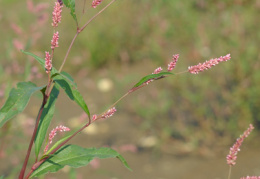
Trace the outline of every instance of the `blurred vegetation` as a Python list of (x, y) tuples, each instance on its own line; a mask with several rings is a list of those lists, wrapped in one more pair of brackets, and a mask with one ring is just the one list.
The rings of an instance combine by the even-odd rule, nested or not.
[[(213, 146), (226, 144), (235, 139), (252, 122), (258, 129), (260, 125), (260, 87), (259, 83), (260, 77), (260, 55), (259, 51), (260, 37), (260, 2), (255, 0), (225, 0), (221, 1), (207, 0), (160, 1), (156, 0), (140, 0), (122, 1), (118, 0), (100, 16), (80, 35), (71, 51), (70, 58), (64, 70), (78, 75), (84, 69), (88, 75), (95, 75), (98, 70), (107, 68), (113, 72), (113, 69), (126, 68), (129, 74), (114, 74), (113, 80), (121, 80), (116, 82), (114, 98), (118, 98), (123, 94), (122, 89), (127, 89), (131, 83), (136, 82), (141, 77), (150, 73), (158, 66), (166, 66), (173, 54), (181, 54), (175, 72), (185, 71), (188, 66), (230, 53), (233, 60), (221, 64), (207, 71), (197, 75), (185, 74), (175, 76), (155, 83), (137, 93), (135, 97), (129, 98), (119, 106), (120, 110), (125, 110), (135, 117), (136, 122), (140, 122), (140, 127), (144, 132), (159, 136), (164, 143), (181, 141), (190, 144), (195, 148), (204, 147), (209, 148)], [(37, 63), (20, 53), (13, 45), (13, 40), (18, 38), (25, 46), (27, 50), (44, 58), (44, 51), (49, 50), (52, 31), (49, 25), (37, 26), (37, 22), (42, 18), (41, 13), (35, 14), (27, 12), (25, 1), (11, 0), (1, 1), (0, 12), (1, 32), (0, 55), (1, 64), (0, 71), (0, 81), (2, 85), (20, 80), (29, 79), (28, 74), (33, 72), (30, 67), (37, 67)], [(62, 22), (60, 26), (60, 36), (59, 47), (55, 52), (55, 57), (54, 65), (59, 67), (69, 44), (75, 33), (75, 25), (67, 10), (64, 10)], [(83, 0), (79, 0), (77, 7), (81, 25), (98, 10), (89, 8), (90, 1), (87, 0), (86, 14), (82, 15)], [(12, 23), (17, 24), (24, 33), (20, 35), (11, 30)], [(31, 39), (32, 27), (34, 33), (40, 34), (38, 40)], [(35, 4), (42, 2), (50, 3), (50, 0), (42, 1), (36, 0)], [(50, 5), (46, 11), (51, 14), (52, 9)], [(12, 70), (14, 65), (18, 66), (18, 71)], [(105, 6), (109, 2), (104, 1), (101, 6)], [(2, 101), (5, 96), (0, 96)], [(51, 24), (49, 18), (47, 24)]]

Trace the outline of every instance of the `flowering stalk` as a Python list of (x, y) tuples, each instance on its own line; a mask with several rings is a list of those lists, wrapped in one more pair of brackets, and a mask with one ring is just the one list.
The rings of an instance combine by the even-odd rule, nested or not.
[(229, 153), (226, 158), (227, 159), (227, 163), (230, 167), (229, 172), (228, 179), (230, 179), (231, 175), (231, 167), (235, 165), (236, 164), (237, 154), (239, 150), (240, 152), (240, 147), (242, 144), (242, 143), (247, 136), (248, 138), (248, 136), (254, 128), (252, 124), (250, 124), (248, 129), (237, 139), (235, 143), (230, 149)]
[(60, 2), (55, 2), (54, 11), (53, 9), (52, 16), (52, 25), (54, 28), (58, 26), (58, 23), (62, 22), (61, 21), (61, 14), (62, 10), (61, 8), (63, 7)]
[(172, 71), (175, 67), (179, 57), (179, 54), (175, 54), (174, 56), (173, 54), (172, 60), (168, 65), (168, 71)]
[(93, 8), (95, 8), (99, 5), (100, 5), (103, 0), (93, 0), (92, 5)]
[[(157, 67), (159, 68), (156, 68), (152, 74), (156, 74), (160, 73), (163, 69), (161, 67)], [(151, 79), (145, 82), (147, 85), (154, 80)]]
[(51, 131), (49, 135), (48, 143), (45, 148), (44, 151), (45, 154), (48, 150), (49, 146), (52, 142), (53, 139), (57, 133), (57, 131), (63, 132), (68, 131), (69, 131), (71, 130), (67, 127), (61, 125), (59, 126), (58, 126)]
[(211, 68), (211, 67), (216, 65), (220, 62), (227, 61), (231, 59), (230, 54), (225, 55), (227, 56), (222, 57), (222, 56), (218, 58), (212, 59), (203, 63), (203, 64), (200, 63), (197, 65), (192, 66), (188, 67), (188, 71), (193, 74), (198, 74), (198, 73)]
[(249, 128), (237, 139), (235, 143), (230, 149), (229, 153), (226, 158), (227, 160), (227, 164), (231, 166), (232, 166), (236, 164), (237, 154), (239, 150), (240, 152), (240, 147), (242, 144), (243, 140), (247, 137), (248, 137), (248, 136), (254, 128), (252, 124), (250, 124)]

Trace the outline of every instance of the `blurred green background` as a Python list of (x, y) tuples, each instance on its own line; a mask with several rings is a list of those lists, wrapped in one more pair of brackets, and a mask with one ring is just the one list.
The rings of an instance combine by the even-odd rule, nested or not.
[[(105, 122), (109, 127), (108, 133), (97, 132), (101, 137), (92, 141), (89, 146), (115, 145), (131, 143), (138, 147), (138, 151), (147, 150), (156, 156), (162, 153), (177, 155), (216, 156), (219, 152), (224, 161), (229, 148), (235, 140), (251, 123), (259, 130), (260, 124), (260, 84), (260, 55), (259, 51), (260, 43), (260, 1), (256, 0), (185, 0), (181, 1), (173, 0), (166, 1), (150, 0), (118, 0), (94, 21), (80, 34), (73, 47), (63, 70), (73, 75), (92, 113), (99, 113), (119, 98), (141, 78), (150, 73), (159, 66), (165, 69), (170, 61), (173, 54), (181, 54), (174, 72), (178, 73), (187, 70), (187, 67), (209, 59), (231, 54), (232, 59), (197, 75), (186, 73), (154, 82), (147, 87), (128, 97), (117, 106), (118, 116)], [(40, 85), (47, 83), (46, 75), (37, 62), (21, 53), (18, 49), (22, 48), (44, 58), (44, 52), (50, 50), (50, 42), (53, 31), (50, 24), (53, 1), (49, 0), (22, 1), (14, 0), (1, 0), (0, 11), (1, 33), (0, 54), (0, 104), (3, 105), (10, 89), (20, 80), (30, 80)], [(58, 69), (76, 30), (76, 26), (67, 9), (63, 8), (62, 21), (58, 29), (60, 33), (59, 48), (55, 49), (53, 65)], [(61, 122), (74, 126), (69, 122), (78, 117), (82, 111), (65, 99), (65, 95), (61, 94), (61, 101), (57, 105), (56, 126)], [(87, 0), (83, 15), (84, 0), (77, 0), (77, 15), (81, 26), (92, 16), (109, 2), (105, 1), (95, 9), (90, 8), (91, 2)], [(17, 133), (17, 128), (22, 129), (16, 124), (10, 124), (1, 134), (9, 142), (10, 134)], [(26, 113), (29, 117), (34, 118), (38, 109), (32, 108), (41, 102), (36, 96)], [(257, 129), (251, 138), (257, 140)], [(121, 138), (117, 138), (119, 134), (111, 132), (119, 130)], [(6, 146), (19, 145), (12, 142)], [(27, 145), (23, 144), (22, 150), (25, 150)], [(95, 130), (106, 130), (101, 127)], [(95, 143), (99, 139), (104, 142)], [(105, 134), (111, 138), (103, 137)], [(79, 139), (74, 142), (81, 143)], [(98, 123), (98, 127), (103, 124)]]

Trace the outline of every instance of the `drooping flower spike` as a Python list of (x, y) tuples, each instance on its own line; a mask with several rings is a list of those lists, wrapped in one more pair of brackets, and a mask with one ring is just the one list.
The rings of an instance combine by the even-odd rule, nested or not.
[(220, 62), (227, 61), (231, 59), (230, 54), (226, 54), (228, 55), (222, 57), (222, 56), (218, 58), (212, 59), (203, 63), (203, 64), (200, 63), (197, 65), (192, 66), (188, 67), (188, 71), (193, 74), (198, 74), (198, 73), (211, 68), (211, 67), (216, 65)]
[(239, 150), (240, 152), (240, 147), (242, 144), (243, 140), (247, 137), (248, 137), (248, 136), (254, 128), (252, 124), (250, 124), (249, 128), (238, 138), (236, 142), (230, 149), (229, 153), (226, 158), (227, 160), (227, 164), (231, 166), (235, 165), (236, 164), (237, 154)]
[(57, 131), (63, 132), (68, 131), (69, 131), (71, 130), (67, 127), (61, 125), (59, 126), (58, 126), (51, 131), (49, 135), (48, 143), (45, 148), (44, 151), (45, 154), (48, 150), (49, 146), (52, 142), (53, 139), (57, 133)]

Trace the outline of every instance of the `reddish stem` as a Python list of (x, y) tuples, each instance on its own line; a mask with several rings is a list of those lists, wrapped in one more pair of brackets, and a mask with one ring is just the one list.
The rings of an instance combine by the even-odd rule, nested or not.
[[(47, 155), (51, 155), (53, 154), (65, 144), (71, 139), (75, 136), (80, 132), (90, 125), (91, 123), (91, 119), (90, 121), (76, 132), (70, 137), (59, 145)], [(25, 179), (28, 179), (33, 172), (34, 171), (44, 162), (50, 157), (45, 157), (47, 158), (42, 159), (33, 165), (30, 171), (26, 177)]]
[(44, 105), (46, 104), (47, 99), (45, 95), (44, 95), (42, 104), (40, 109), (38, 115), (35, 126), (33, 134), (31, 138), (31, 139), (27, 152), (23, 165), (22, 169), (21, 170), (19, 175), (19, 179), (23, 179), (26, 168), (28, 162), (32, 147), (36, 134), (39, 123), (42, 113), (43, 109), (44, 109)]

